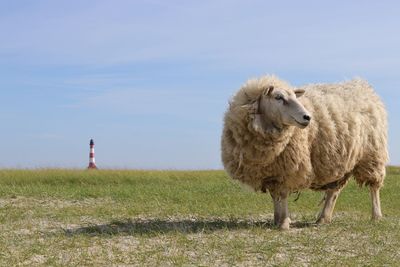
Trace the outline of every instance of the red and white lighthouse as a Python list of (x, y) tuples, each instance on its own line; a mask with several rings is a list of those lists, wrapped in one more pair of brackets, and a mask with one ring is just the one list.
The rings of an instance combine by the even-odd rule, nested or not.
[(95, 159), (94, 146), (94, 142), (92, 138), (90, 141), (90, 149), (89, 160), (89, 164), (88, 169), (97, 169), (97, 167), (95, 163)]

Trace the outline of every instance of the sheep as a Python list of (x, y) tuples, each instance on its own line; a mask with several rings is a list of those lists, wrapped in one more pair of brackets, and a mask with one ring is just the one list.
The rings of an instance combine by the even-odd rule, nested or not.
[(367, 82), (359, 78), (336, 84), (314, 84), (296, 88), (275, 76), (270, 75), (247, 81), (232, 98), (224, 117), (224, 123), (221, 141), (221, 153), (223, 165), (229, 176), (249, 186), (255, 190), (270, 193), (274, 206), (274, 222), (282, 231), (290, 228), (288, 205), (288, 195), (306, 189), (325, 192), (324, 205), (315, 223), (319, 224), (330, 223), (336, 200), (350, 177), (354, 177), (358, 184), (369, 186), (372, 203), (372, 219), (376, 220), (382, 217), (379, 192), (383, 184), (388, 160), (387, 141), (387, 116), (384, 105)]

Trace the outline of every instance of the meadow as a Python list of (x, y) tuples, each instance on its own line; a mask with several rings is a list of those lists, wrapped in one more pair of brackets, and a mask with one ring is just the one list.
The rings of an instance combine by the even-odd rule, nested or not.
[(289, 231), (279, 231), (272, 224), (273, 213), (270, 195), (252, 192), (233, 181), (222, 171), (150, 171), (128, 170), (0, 170), (0, 266), (111, 266), (319, 266), (398, 266), (400, 259), (400, 168), (389, 167), (381, 197), (384, 218), (376, 223), (370, 220), (371, 207), (368, 188), (359, 188), (352, 180), (338, 199), (332, 224), (319, 226), (314, 224), (322, 196), (319, 192), (305, 191), (290, 198), (290, 210), (293, 223)]

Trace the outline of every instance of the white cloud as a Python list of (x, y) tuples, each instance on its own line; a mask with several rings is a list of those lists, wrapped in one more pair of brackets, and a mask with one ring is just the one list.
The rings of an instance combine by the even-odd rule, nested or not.
[(358, 5), (351, 3), (320, 4), (316, 2), (282, 3), (259, 1), (246, 2), (240, 1), (165, 2), (157, 1), (142, 3), (127, 1), (96, 1), (96, 5), (87, 3), (76, 5), (57, 4), (40, 5), (31, 12), (26, 11), (3, 18), (0, 29), (3, 34), (1, 48), (2, 54), (24, 62), (48, 64), (83, 64), (104, 65), (146, 61), (193, 60), (204, 64), (235, 68), (257, 66), (261, 67), (315, 69), (331, 71), (336, 69), (353, 70), (378, 70), (383, 67), (387, 70), (399, 68), (399, 56), (400, 36), (398, 27), (393, 26), (399, 23), (399, 18), (389, 5), (369, 4)]
[[(215, 121), (213, 118), (224, 109), (226, 100), (222, 100), (218, 95), (209, 91), (173, 90), (169, 89), (165, 90), (155, 89), (115, 89), (111, 90), (106, 90), (100, 93), (94, 94), (78, 101), (70, 106), (72, 108), (100, 110), (107, 112), (122, 114), (151, 116), (158, 115), (166, 115), (175, 116), (180, 118), (193, 119), (199, 119), (207, 121)], [(216, 110), (219, 113), (215, 114)]]
[(40, 133), (32, 136), (33, 138), (43, 140), (51, 140), (53, 141), (58, 140), (62, 140), (66, 137), (65, 136), (57, 133)]

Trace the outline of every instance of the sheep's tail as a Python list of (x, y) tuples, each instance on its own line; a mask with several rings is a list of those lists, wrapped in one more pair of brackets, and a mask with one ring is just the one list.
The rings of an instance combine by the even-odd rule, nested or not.
[(324, 194), (321, 200), (318, 205), (319, 206), (320, 206), (325, 202), (326, 198), (326, 194)]
[(242, 165), (243, 161), (243, 154), (241, 151), (240, 153), (238, 166), (236, 170), (236, 172), (239, 170)]
[(296, 199), (295, 197), (294, 202), (297, 202), (300, 197), (301, 193), (300, 191), (295, 191), (297, 192), (293, 192), (297, 194)]

